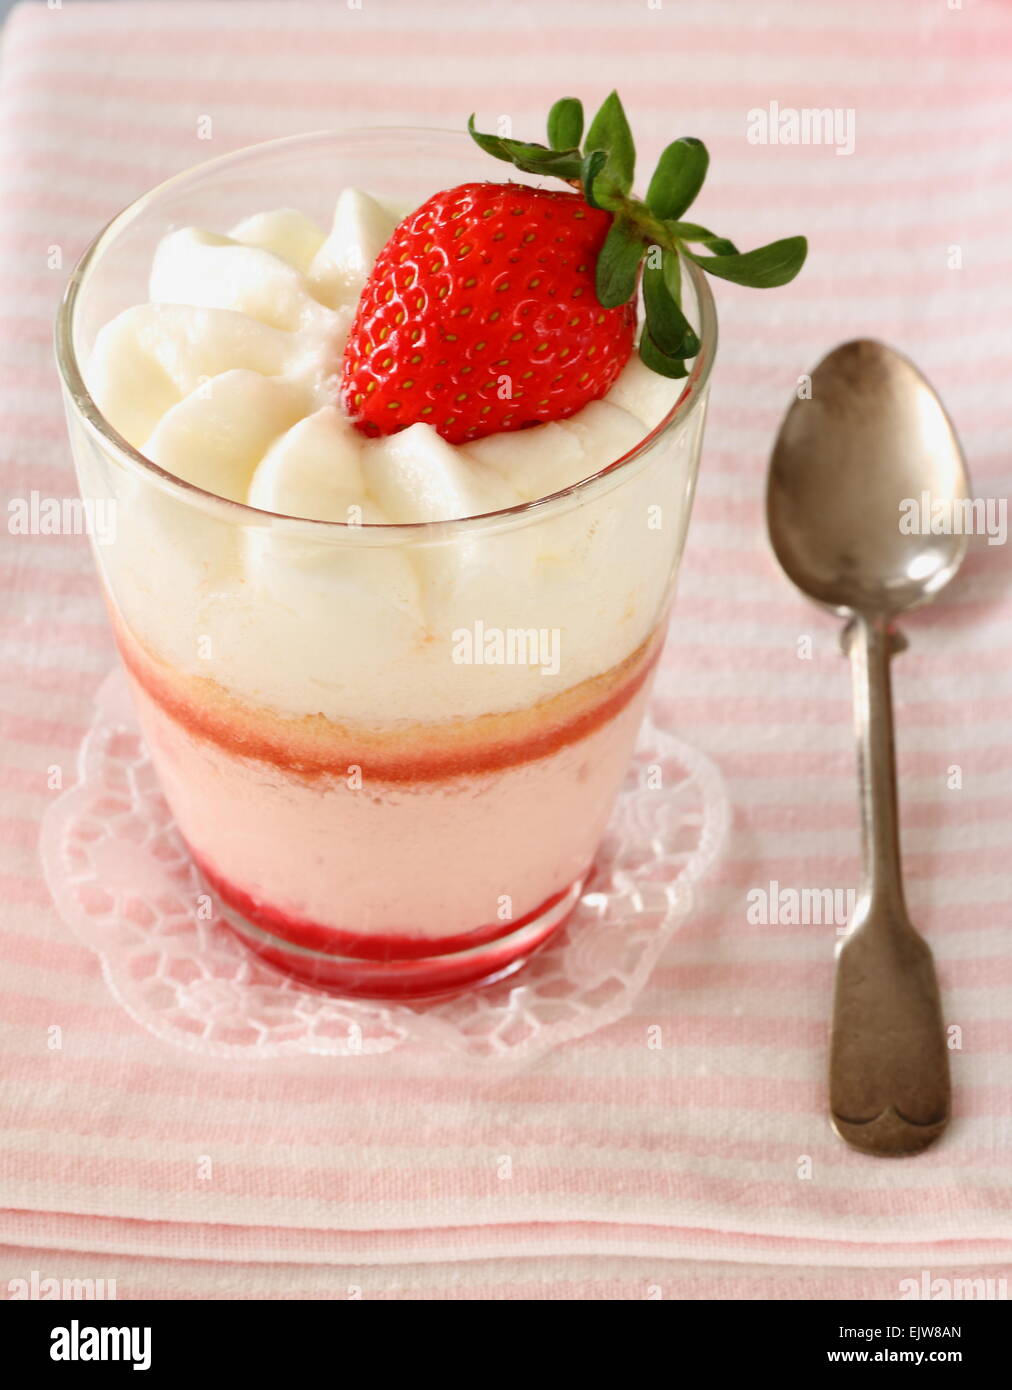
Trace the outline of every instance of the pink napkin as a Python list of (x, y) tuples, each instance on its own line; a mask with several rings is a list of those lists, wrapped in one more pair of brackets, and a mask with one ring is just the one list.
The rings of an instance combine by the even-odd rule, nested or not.
[[(770, 889), (846, 889), (855, 883), (857, 839), (848, 670), (838, 650), (838, 624), (811, 609), (776, 571), (763, 534), (762, 497), (770, 438), (802, 375), (838, 340), (872, 333), (911, 353), (938, 384), (961, 432), (979, 495), (1005, 498), (1012, 466), (1007, 380), (1012, 365), (1008, 131), (1012, 12), (998, 4), (820, 3), (699, 6), (537, 3), (413, 5), (111, 4), (22, 5), (6, 27), (0, 100), (0, 274), (4, 278), (1, 466), (6, 500), (74, 495), (50, 342), (52, 317), (69, 269), (96, 229), (160, 177), (257, 139), (334, 124), (460, 124), (470, 111), (535, 134), (552, 99), (571, 90), (593, 103), (618, 85), (639, 135), (643, 169), (667, 139), (690, 132), (707, 140), (714, 167), (697, 216), (745, 245), (806, 231), (812, 256), (797, 284), (768, 294), (717, 285), (722, 331), (699, 494), (661, 686), (683, 734), (720, 762), (736, 809), (734, 841), (706, 904), (680, 932), (629, 1018), (506, 1077), (431, 1052), (239, 1066), (192, 1058), (152, 1040), (117, 1008), (92, 957), (58, 921), (40, 878), (37, 822), (61, 784), (71, 785), (92, 694), (114, 658), (83, 538), (3, 534), (0, 693), (0, 1093), (1, 1276), (117, 1277), (119, 1296), (535, 1297), (897, 1297), (925, 1278), (1004, 1276), (1012, 1261), (1012, 1076), (1010, 609), (1006, 546), (977, 539), (958, 584), (940, 605), (905, 624), (911, 647), (894, 665), (910, 909), (934, 947), (954, 1040), (955, 1123), (944, 1143), (913, 1162), (881, 1163), (845, 1150), (825, 1123), (825, 1047), (836, 927), (749, 920)], [(807, 107), (839, 112), (830, 143), (772, 142)]]

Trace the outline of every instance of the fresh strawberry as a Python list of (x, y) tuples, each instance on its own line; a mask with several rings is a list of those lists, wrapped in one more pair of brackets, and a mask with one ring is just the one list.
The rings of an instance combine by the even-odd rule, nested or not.
[(595, 287), (596, 263), (613, 218), (607, 212), (590, 207), (578, 193), (542, 190), (517, 184), (471, 183), (438, 193), (398, 226), (377, 259), (358, 306), (344, 358), (342, 394), (345, 408), (360, 430), (371, 435), (390, 434), (424, 420), (450, 443), (463, 443), (486, 435), (570, 416), (608, 391), (632, 352), (636, 317), (634, 301), (607, 310), (599, 303)]
[(358, 428), (368, 435), (387, 435), (425, 421), (451, 444), (570, 416), (608, 391), (631, 354), (635, 330), (637, 290), (641, 283), (645, 321), (637, 348), (646, 367), (669, 378), (685, 377), (701, 343), (681, 308), (682, 269), (685, 262), (739, 284), (770, 287), (791, 281), (806, 258), (805, 238), (787, 238), (742, 255), (730, 241), (682, 218), (702, 186), (709, 165), (706, 149), (698, 139), (682, 138), (665, 147), (644, 198), (633, 196), (635, 148), (621, 101), (613, 91), (593, 118), (582, 149), (584, 115), (578, 98), (562, 98), (548, 113), (548, 146), (476, 131), (472, 116), (468, 132), (485, 152), (538, 177), (558, 177), (579, 192), (558, 192), (516, 184), (470, 183), (436, 194), (398, 226), (377, 259), (361, 297), (345, 351), (340, 389), (345, 409)]

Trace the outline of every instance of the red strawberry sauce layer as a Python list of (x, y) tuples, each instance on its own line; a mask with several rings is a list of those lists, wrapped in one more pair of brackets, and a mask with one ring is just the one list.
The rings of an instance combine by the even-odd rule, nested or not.
[(286, 946), (282, 940), (267, 939), (235, 922), (232, 928), (257, 955), (278, 969), (316, 985), (354, 998), (413, 999), (444, 995), (511, 975), (536, 951), (565, 924), (577, 903), (580, 884), (576, 884), (552, 907), (546, 903), (529, 925), (480, 949), (424, 958), (383, 961), (356, 960), (323, 954), (309, 954)]
[(463, 723), (421, 724), (392, 735), (366, 726), (337, 724), (320, 715), (289, 718), (243, 703), (211, 679), (181, 674), (147, 652), (114, 615), (115, 635), (126, 669), (161, 710), (192, 736), (212, 743), (234, 756), (268, 763), (303, 782), (346, 777), (350, 764), (361, 767), (363, 776), (382, 783), (422, 783), (498, 771), (543, 758), (589, 735), (612, 719), (636, 696), (651, 675), (663, 645), (663, 622), (633, 654), (607, 671), (529, 709), (501, 715), (483, 715)]
[(382, 936), (365, 937), (356, 932), (337, 929), (283, 912), (260, 901), (226, 881), (191, 845), (190, 851), (203, 876), (221, 899), (254, 926), (307, 950), (358, 959), (378, 961), (411, 960), (456, 953), (493, 942), (524, 927), (561, 902), (570, 890), (568, 886), (554, 894), (518, 920), (490, 924), (450, 936), (420, 939), (417, 935), (384, 932)]

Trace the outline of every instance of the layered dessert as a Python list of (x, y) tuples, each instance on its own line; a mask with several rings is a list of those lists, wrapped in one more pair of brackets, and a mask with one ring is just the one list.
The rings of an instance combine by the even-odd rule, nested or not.
[(171, 809), (200, 869), (245, 940), (279, 967), (350, 993), (396, 997), (442, 992), (512, 971), (565, 919), (580, 895), (631, 752), (660, 645), (691, 498), (703, 411), (695, 408), (656, 450), (685, 387), (686, 359), (700, 347), (687, 323), (680, 356), (646, 289), (647, 325), (634, 352), (636, 282), (610, 305), (598, 271), (616, 217), (606, 209), (608, 166), (599, 164), (599, 198), (517, 184), (463, 184), (407, 209), (378, 191), (341, 190), (329, 228), (290, 208), (258, 212), (225, 229), (176, 225), (157, 244), (146, 300), (118, 313), (98, 332), (84, 368), (87, 385), (106, 422), (153, 470), (112, 469), (71, 419), (83, 489), (115, 493), (119, 520), (115, 542), (99, 553), (116, 634), (149, 746)]

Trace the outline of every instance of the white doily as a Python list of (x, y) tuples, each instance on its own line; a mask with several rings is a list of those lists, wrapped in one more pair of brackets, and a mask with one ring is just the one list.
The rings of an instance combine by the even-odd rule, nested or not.
[(395, 1004), (338, 998), (273, 970), (240, 942), (217, 913), (201, 919), (196, 904), (207, 891), (173, 824), (134, 718), (124, 677), (112, 672), (97, 694), (95, 718), (80, 751), (80, 782), (51, 805), (42, 823), (41, 853), (48, 886), (64, 922), (99, 956), (109, 988), (130, 1017), (165, 1041), (205, 1055), (249, 1059), (311, 1054), (350, 1056), (381, 1053), (410, 1044), (433, 1047), (478, 1059), (528, 1056), (610, 1024), (628, 1011), (674, 931), (691, 911), (695, 886), (717, 857), (726, 837), (730, 811), (720, 775), (708, 760), (659, 726), (661, 702), (655, 702), (586, 889), (567, 925), (511, 980), (446, 999)]

